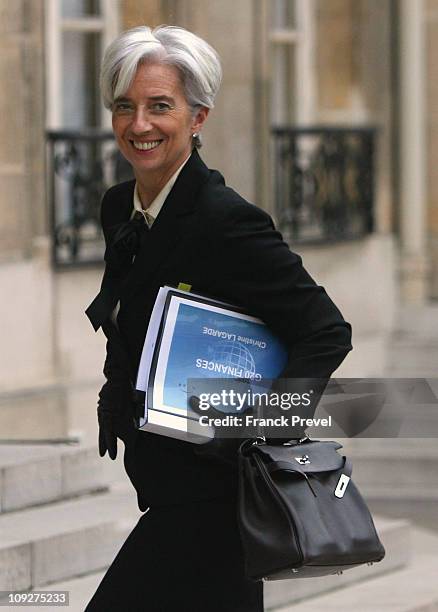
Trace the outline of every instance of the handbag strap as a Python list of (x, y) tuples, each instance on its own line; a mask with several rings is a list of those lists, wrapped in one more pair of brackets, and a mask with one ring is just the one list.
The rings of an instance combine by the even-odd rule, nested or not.
[(343, 470), (342, 468), (342, 473), (349, 477), (351, 477), (352, 471), (352, 463), (350, 459), (348, 457), (344, 456), (344, 461), (345, 459)]
[(266, 469), (270, 476), (274, 472), (279, 470), (297, 473), (305, 479), (313, 495), (317, 497), (316, 493), (314, 490), (306, 473), (291, 463), (287, 461), (276, 461), (265, 465)]

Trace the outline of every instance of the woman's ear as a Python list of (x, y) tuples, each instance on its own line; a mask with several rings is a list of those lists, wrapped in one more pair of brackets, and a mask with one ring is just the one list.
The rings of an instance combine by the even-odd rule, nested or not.
[(193, 119), (192, 128), (194, 132), (199, 132), (201, 129), (207, 118), (210, 109), (206, 107), (201, 106), (201, 107), (197, 109), (196, 114), (195, 114)]

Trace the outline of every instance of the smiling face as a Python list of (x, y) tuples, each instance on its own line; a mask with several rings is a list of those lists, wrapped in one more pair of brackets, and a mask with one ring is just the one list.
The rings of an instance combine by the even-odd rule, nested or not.
[(146, 63), (139, 66), (131, 85), (122, 97), (115, 100), (112, 110), (112, 124), (116, 140), (121, 152), (133, 167), (135, 176), (138, 181), (162, 188), (192, 151), (192, 137), (194, 132), (199, 132), (208, 114), (208, 109), (202, 107), (193, 112), (185, 98), (178, 70), (173, 66), (157, 63)]

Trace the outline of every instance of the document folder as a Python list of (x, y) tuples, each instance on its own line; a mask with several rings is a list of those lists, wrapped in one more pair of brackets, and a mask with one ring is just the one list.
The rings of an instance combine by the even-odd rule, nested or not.
[(263, 321), (244, 312), (239, 307), (166, 286), (159, 290), (150, 320), (139, 366), (136, 388), (145, 394), (145, 410), (139, 424), (141, 430), (199, 443), (205, 443), (215, 435), (213, 430), (198, 423), (200, 415), (189, 408), (187, 393), (187, 381), (194, 379), (235, 379), (255, 382), (259, 380), (277, 378), (287, 361), (287, 350), (278, 337), (273, 334)]

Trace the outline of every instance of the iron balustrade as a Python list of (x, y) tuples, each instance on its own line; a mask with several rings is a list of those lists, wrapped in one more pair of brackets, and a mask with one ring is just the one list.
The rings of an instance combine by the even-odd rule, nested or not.
[(48, 131), (47, 138), (49, 153), (48, 167), (50, 191), (50, 216), (52, 243), (52, 262), (57, 267), (75, 266), (100, 263), (103, 261), (104, 243), (100, 222), (100, 205), (103, 194), (111, 185), (133, 178), (131, 167), (121, 155), (116, 145), (112, 132), (96, 129), (78, 130)]
[[(373, 166), (376, 130), (371, 128), (309, 127), (277, 127), (272, 129), (274, 140), (274, 154), (275, 198), (277, 223), (287, 242), (316, 244), (359, 238), (373, 232), (374, 208), (374, 173)], [(101, 263), (104, 251), (104, 243), (100, 225), (100, 205), (103, 194), (111, 185), (133, 178), (131, 166), (120, 154), (111, 131), (89, 129), (80, 131), (74, 130), (48, 131), (49, 156), (50, 211), (52, 243), (52, 260), (56, 267), (74, 266)]]
[(277, 127), (272, 130), (274, 141), (275, 200), (277, 223), (287, 242), (305, 244), (324, 244), (360, 238), (372, 232), (374, 224), (374, 171), (375, 129), (367, 127)]

